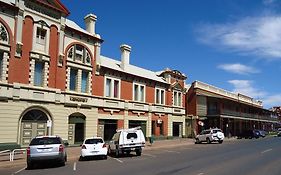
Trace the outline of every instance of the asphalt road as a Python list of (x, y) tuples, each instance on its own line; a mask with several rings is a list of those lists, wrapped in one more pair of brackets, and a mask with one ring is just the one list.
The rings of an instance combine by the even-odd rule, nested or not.
[(117, 158), (108, 157), (108, 160), (96, 160), (82, 161), (74, 160), (67, 162), (66, 166), (62, 167), (57, 167), (51, 164), (49, 164), (37, 167), (33, 170), (25, 170), (24, 167), (15, 167), (0, 173), (0, 174), (35, 175), (42, 175), (46, 174), (59, 175), (79, 174), (80, 175), (112, 175), (110, 174), (119, 175), (129, 174), (140, 175), (209, 175), (281, 175), (281, 138), (275, 137), (268, 137), (268, 138), (245, 140), (234, 140), (226, 141), (222, 144), (207, 144), (189, 145), (185, 147), (181, 147), (165, 149), (149, 150), (144, 151), (142, 156), (138, 157), (132, 154), (129, 156)]

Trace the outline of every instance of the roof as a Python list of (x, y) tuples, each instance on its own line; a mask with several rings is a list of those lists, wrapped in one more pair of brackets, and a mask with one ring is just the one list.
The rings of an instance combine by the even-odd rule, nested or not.
[(152, 80), (163, 83), (168, 84), (162, 77), (157, 76), (157, 73), (149, 70), (145, 69), (132, 65), (127, 65), (126, 71), (123, 70), (120, 66), (121, 62), (104, 56), (101, 56), (101, 66), (104, 67), (118, 71), (126, 73), (140, 77)]
[(97, 34), (94, 35), (82, 28), (77, 24), (73, 21), (68, 19), (66, 19), (65, 25), (68, 27), (77, 31), (85, 34), (89, 36), (94, 37), (100, 40), (103, 40), (99, 37), (101, 36)]

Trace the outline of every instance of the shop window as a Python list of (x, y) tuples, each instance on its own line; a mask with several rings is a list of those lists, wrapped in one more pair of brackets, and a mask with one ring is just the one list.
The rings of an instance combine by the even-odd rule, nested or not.
[(43, 86), (44, 78), (44, 62), (40, 61), (37, 61), (36, 59), (35, 63), (34, 78), (34, 85), (37, 86)]
[(135, 84), (134, 82), (134, 89), (133, 87), (134, 93), (133, 91), (134, 97), (134, 101), (143, 102), (145, 102), (145, 86), (140, 84)]

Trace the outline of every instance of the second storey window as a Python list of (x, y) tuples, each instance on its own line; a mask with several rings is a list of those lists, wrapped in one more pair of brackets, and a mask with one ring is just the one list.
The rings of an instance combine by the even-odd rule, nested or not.
[(134, 96), (134, 98), (133, 96), (134, 101), (145, 102), (145, 86), (140, 84), (134, 84), (133, 92)]
[(38, 61), (36, 59), (35, 63), (34, 72), (34, 85), (37, 86), (43, 86), (44, 78), (44, 62)]
[(3, 52), (0, 52), (0, 82), (2, 80), (3, 72)]
[(111, 78), (106, 78), (105, 85), (105, 95), (106, 97), (115, 98), (120, 98), (120, 80)]
[(182, 105), (182, 93), (179, 91), (174, 91), (173, 94), (173, 105), (176, 106), (181, 107)]
[(89, 72), (87, 71), (82, 71), (82, 75), (81, 86), (81, 92), (86, 93), (88, 92), (88, 84), (90, 83), (88, 81), (89, 77), (88, 79)]
[(164, 105), (165, 103), (165, 90), (163, 89), (156, 88), (155, 102), (156, 104), (160, 104)]
[(77, 69), (75, 69), (71, 68), (70, 71), (70, 80), (69, 89), (72, 91), (77, 91), (77, 85), (78, 77), (78, 73)]
[(46, 30), (38, 27), (37, 29), (36, 36), (36, 43), (43, 45), (47, 44), (46, 43), (46, 38), (45, 40), (46, 36)]

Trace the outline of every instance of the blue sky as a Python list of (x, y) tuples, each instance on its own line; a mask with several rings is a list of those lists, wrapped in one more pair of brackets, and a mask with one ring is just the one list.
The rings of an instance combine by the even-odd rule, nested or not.
[(96, 31), (104, 40), (101, 51), (102, 55), (116, 59), (120, 59), (119, 45), (128, 43), (132, 48), (130, 59), (131, 64), (151, 70), (158, 71), (167, 68), (176, 69), (188, 75), (187, 84), (197, 80), (234, 92), (238, 92), (262, 101), (265, 108), (281, 105), (281, 83), (280, 79), (281, 69), (281, 2), (277, 0), (204, 0), (144, 0), (140, 1), (124, 0), (62, 0), (71, 13), (68, 18), (78, 23), (81, 27), (85, 27), (83, 19), (88, 13), (94, 13), (98, 18), (96, 25)]

